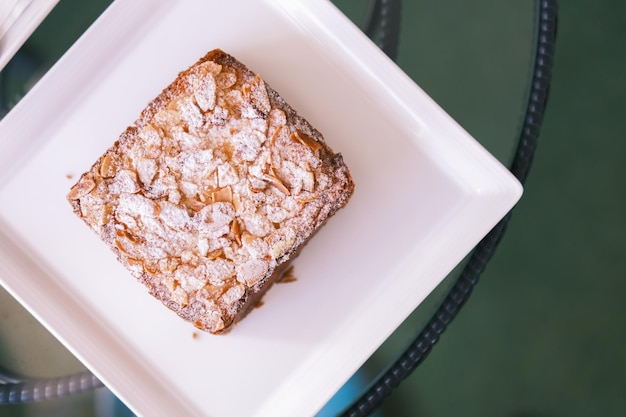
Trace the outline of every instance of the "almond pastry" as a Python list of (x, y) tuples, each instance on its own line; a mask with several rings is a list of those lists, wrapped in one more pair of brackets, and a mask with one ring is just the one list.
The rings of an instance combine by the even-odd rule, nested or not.
[(332, 151), (320, 134), (257, 75), (231, 56), (220, 50), (213, 50), (186, 70), (142, 111), (141, 115), (74, 185), (67, 196), (75, 212), (115, 253), (122, 264), (163, 304), (200, 329), (214, 333), (223, 333), (247, 314), (314, 233), (331, 216), (348, 202), (355, 186), (341, 155)]

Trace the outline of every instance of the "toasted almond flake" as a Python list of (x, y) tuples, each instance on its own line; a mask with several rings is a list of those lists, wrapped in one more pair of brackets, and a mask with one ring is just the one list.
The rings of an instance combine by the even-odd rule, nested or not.
[(184, 263), (191, 263), (194, 257), (195, 256), (191, 250), (184, 250), (181, 254), (181, 261)]
[(160, 215), (161, 211), (161, 206), (157, 203), (159, 202), (154, 202), (154, 217), (158, 217)]
[(251, 245), (257, 237), (245, 231), (242, 236), (242, 239), (241, 239), (244, 245)]
[(270, 254), (276, 259), (285, 254), (288, 249), (292, 246), (295, 240), (295, 237), (288, 237), (284, 239), (276, 241), (270, 249)]
[(103, 178), (110, 178), (115, 176), (117, 169), (115, 162), (113, 158), (110, 154), (106, 154), (102, 159), (99, 172)]
[[(219, 318), (212, 323), (210, 331), (214, 333), (224, 329), (225, 325), (224, 321), (220, 318), (222, 317), (217, 317)], [(219, 313), (214, 314), (217, 315), (219, 315)]]
[(146, 261), (145, 260), (142, 264), (143, 270), (148, 273), (154, 275), (158, 274), (160, 273), (160, 269), (157, 266)]
[(86, 176), (83, 176), (76, 185), (74, 185), (66, 197), (71, 200), (75, 200), (80, 198), (88, 194), (95, 188), (96, 184), (92, 178)]
[(275, 144), (276, 139), (280, 133), (281, 129), (282, 131), (282, 126), (278, 125), (274, 130), (270, 139), (270, 147), (273, 147)]
[(314, 201), (319, 197), (317, 196), (312, 196), (308, 197), (301, 197), (294, 199), (299, 203), (308, 203)]
[(121, 252), (126, 254), (127, 253), (128, 253), (121, 240), (117, 239), (116, 238), (114, 245), (115, 243), (115, 247)]
[(269, 169), (272, 174), (273, 174), (274, 170), (273, 157), (274, 149), (276, 140), (282, 129), (282, 126), (277, 126), (274, 130), (271, 137), (270, 136), (269, 145), (270, 154), (269, 157)]
[(214, 109), (216, 102), (216, 90), (217, 88), (215, 79), (212, 74), (208, 74), (204, 77), (196, 79), (194, 91), (194, 96), (196, 103), (201, 110), (205, 113), (210, 110)]
[(143, 268), (143, 263), (142, 261), (135, 258), (129, 257), (126, 258), (127, 263), (131, 266), (139, 267)]
[(216, 76), (221, 73), (222, 69), (222, 65), (216, 63), (212, 61), (205, 61), (200, 64), (199, 64), (197, 69), (199, 73), (206, 75), (207, 74), (211, 74), (212, 76)]
[(110, 186), (111, 192), (118, 193), (137, 193), (140, 189), (138, 181), (137, 174), (134, 170), (128, 169), (122, 169), (117, 172)]
[(294, 131), (296, 132), (291, 133), (290, 137), (292, 141), (297, 142), (309, 148), (314, 152), (322, 147), (320, 143), (310, 136), (299, 130)]
[(178, 303), (181, 307), (185, 307), (188, 305), (189, 299), (187, 292), (185, 292), (183, 288), (177, 287), (176, 289), (171, 292), (172, 300)]
[(292, 195), (291, 194), (289, 190), (282, 182), (279, 178), (273, 175), (267, 174), (265, 174), (264, 179), (277, 188), (284, 194), (288, 196)]
[(202, 203), (207, 204), (211, 202), (212, 200), (212, 193), (206, 192), (204, 191), (198, 194), (199, 198)]
[(236, 213), (237, 212), (238, 212), (241, 206), (241, 197), (237, 194), (233, 194), (233, 196), (232, 203)]
[(209, 253), (205, 256), (210, 260), (214, 260), (223, 256), (224, 254), (224, 252), (222, 248), (219, 248)]
[(100, 221), (100, 225), (104, 225), (105, 224), (109, 221), (110, 217), (113, 213), (113, 209), (111, 205), (107, 204), (103, 205), (102, 213)]
[(226, 186), (213, 192), (212, 195), (212, 199), (214, 203), (217, 202), (227, 202), (232, 203), (233, 199), (233, 197), (232, 190), (230, 186)]
[(242, 284), (238, 284), (233, 286), (223, 293), (220, 298), (222, 302), (226, 303), (227, 305), (231, 305), (235, 303), (241, 299), (245, 294), (245, 288)]
[(135, 243), (139, 242), (139, 238), (127, 230), (124, 230), (123, 232), (123, 236), (130, 241), (130, 242)]
[(236, 83), (237, 79), (235, 74), (231, 72), (220, 72), (216, 77), (216, 83), (218, 88), (220, 89), (224, 89), (228, 88), (232, 86)]
[(167, 277), (164, 277), (163, 282), (167, 289), (171, 292), (175, 290), (175, 281), (173, 278), (169, 277), (165, 276)]
[(263, 186), (263, 188), (255, 187), (251, 184), (249, 183), (247, 184), (248, 190), (252, 193), (258, 193), (263, 192), (263, 191), (266, 187), (266, 183), (262, 181), (258, 181), (259, 183), (258, 185), (262, 184)]
[(231, 232), (233, 233), (235, 240), (239, 246), (242, 244), (241, 237), (241, 231), (238, 220), (235, 218), (232, 223), (231, 228)]
[(202, 210), (206, 205), (206, 204), (202, 202), (195, 199), (186, 199), (185, 202), (185, 206), (192, 211), (197, 213), (198, 212)]
[(251, 84), (245, 85), (242, 89), (244, 99), (250, 102), (255, 109), (266, 117), (269, 113), (271, 109), (271, 105), (263, 79), (257, 74)]
[(268, 261), (261, 259), (250, 259), (239, 267), (237, 274), (237, 280), (240, 282), (245, 284), (249, 288), (253, 286), (263, 279), (268, 271), (269, 265)]
[(171, 273), (175, 271), (178, 267), (180, 263), (178, 258), (170, 257), (166, 257), (168, 258), (163, 258), (158, 261), (158, 268), (162, 271), (167, 273)]
[(136, 167), (139, 180), (145, 186), (149, 186), (154, 179), (158, 171), (158, 167), (157, 160), (145, 158), (141, 158), (136, 161)]
[(308, 192), (313, 192), (315, 188), (315, 175), (313, 171), (307, 166), (302, 176), (302, 185), (304, 190)]

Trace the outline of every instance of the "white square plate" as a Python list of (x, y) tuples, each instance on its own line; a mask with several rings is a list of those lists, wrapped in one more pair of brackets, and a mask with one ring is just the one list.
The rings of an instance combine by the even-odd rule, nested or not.
[[(522, 188), (509, 172), (462, 129), (327, 0), (256, 0), (218, 1), (196, 0), (117, 0), (0, 124), (0, 282), (125, 402), (139, 415), (273, 416), (313, 415), (446, 275), (520, 198)], [(227, 336), (202, 335), (155, 300), (121, 267), (107, 247), (74, 215), (64, 196), (72, 184), (139, 114), (140, 110), (185, 68), (215, 47), (228, 51), (258, 73), (324, 134), (330, 146), (343, 154), (357, 186), (350, 204), (331, 219), (295, 262), (296, 283), (275, 286), (266, 296), (264, 306), (254, 311)]]

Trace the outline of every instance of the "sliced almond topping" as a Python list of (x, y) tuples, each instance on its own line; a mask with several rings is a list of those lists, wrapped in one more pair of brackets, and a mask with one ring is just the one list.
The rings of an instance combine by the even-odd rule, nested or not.
[(123, 237), (124, 237), (130, 241), (130, 242), (135, 243), (139, 242), (139, 238), (127, 230), (125, 230), (121, 233), (123, 233)]
[(232, 203), (236, 213), (237, 212), (238, 212), (241, 206), (241, 196), (240, 198), (239, 194), (234, 194), (233, 197)]
[(277, 126), (274, 130), (270, 139), (270, 147), (273, 147), (275, 143), (277, 137), (282, 129), (282, 126)]
[(257, 237), (245, 231), (243, 234), (241, 239), (244, 245), (248, 245), (252, 244)]
[(241, 237), (241, 231), (238, 220), (235, 218), (232, 223), (231, 227), (231, 231), (233, 234), (236, 242), (240, 245), (242, 244)]
[(102, 159), (99, 171), (101, 176), (104, 178), (110, 178), (115, 176), (117, 169), (114, 159), (110, 154), (106, 154)]
[(220, 72), (216, 77), (216, 83), (218, 88), (223, 89), (229, 88), (235, 84), (237, 80), (236, 76), (234, 73), (230, 72)]
[(267, 187), (266, 182), (260, 179), (257, 181), (255, 181), (255, 185), (251, 184), (249, 181), (248, 185), (247, 183), (248, 189), (251, 193), (257, 193), (261, 192)]
[[(183, 288), (177, 287), (171, 292), (171, 294), (170, 295), (173, 301), (174, 301), (183, 307), (187, 306), (189, 301), (189, 297), (187, 293), (188, 292), (185, 292)], [(176, 280), (175, 283), (177, 282)]]
[(127, 257), (126, 260), (129, 266), (133, 267), (139, 267), (143, 268), (143, 263), (142, 261), (135, 258), (129, 257)]
[(179, 265), (180, 264), (178, 258), (171, 257), (167, 257), (167, 258), (160, 259), (158, 262), (158, 266), (161, 271), (168, 273), (170, 273), (174, 272)]
[(96, 186), (95, 182), (90, 178), (85, 176), (80, 179), (78, 183), (74, 185), (66, 197), (71, 200), (75, 200), (80, 198), (90, 193)]
[(244, 99), (250, 102), (255, 110), (262, 113), (266, 118), (271, 109), (271, 105), (263, 79), (257, 74), (251, 84), (243, 86), (242, 90)]
[[(207, 205), (202, 202), (198, 200), (192, 198), (190, 199), (186, 199), (185, 202), (185, 206), (187, 207), (188, 211), (191, 210), (192, 212), (196, 212), (196, 213), (202, 210), (202, 209)], [(188, 213), (191, 214), (193, 213)]]
[(290, 137), (292, 141), (297, 142), (309, 148), (314, 152), (322, 147), (320, 143), (310, 136), (300, 130), (296, 130), (296, 132), (291, 133)]
[(303, 181), (303, 187), (305, 191), (309, 192), (313, 192), (315, 188), (315, 175), (313, 171), (309, 169), (308, 169), (304, 172)]
[(215, 300), (219, 298), (225, 291), (225, 285), (213, 285), (208, 283), (202, 287), (199, 291), (200, 294), (209, 299)]
[(269, 164), (270, 170), (273, 174), (274, 167), (273, 160), (273, 155), (272, 157), (274, 147), (276, 140), (282, 129), (282, 126), (277, 126), (274, 130), (271, 137), (270, 136), (269, 145), (270, 152), (269, 159)]
[(221, 248), (219, 248), (209, 253), (205, 256), (210, 260), (214, 260), (224, 256), (224, 252), (222, 248)]
[(159, 202), (154, 202), (153, 206), (154, 208), (154, 217), (158, 217), (160, 215), (161, 211), (161, 206), (157, 203)]
[(150, 264), (149, 262), (145, 261), (141, 263), (144, 271), (150, 274), (155, 275), (159, 273), (160, 273), (160, 271), (158, 267), (154, 264)]
[(274, 242), (270, 249), (270, 253), (273, 258), (276, 259), (284, 255), (293, 245), (295, 241), (295, 237), (288, 237), (290, 238), (281, 239)]
[(214, 109), (216, 102), (216, 90), (217, 88), (215, 79), (213, 75), (209, 73), (203, 77), (197, 78), (194, 87), (194, 97), (199, 108), (205, 113), (210, 110)]
[(268, 261), (260, 259), (251, 259), (246, 262), (239, 267), (237, 274), (237, 280), (242, 283), (244, 283), (249, 288), (253, 286), (263, 279), (266, 275), (268, 271), (269, 267)]
[(140, 189), (138, 181), (137, 173), (133, 170), (129, 169), (123, 169), (118, 171), (113, 181), (115, 186), (118, 193), (137, 193)]
[(300, 197), (296, 198), (296, 201), (299, 203), (308, 203), (314, 201), (319, 197), (317, 196), (311, 196), (309, 197)]
[(205, 61), (198, 65), (198, 70), (202, 75), (210, 74), (214, 76), (215, 76), (221, 73), (222, 69), (222, 65), (215, 63), (217, 62), (211, 61)]
[(277, 188), (284, 194), (288, 196), (292, 195), (291, 194), (289, 190), (282, 182), (279, 178), (273, 175), (268, 174), (264, 174), (264, 179)]
[(157, 162), (153, 159), (141, 158), (136, 161), (136, 167), (138, 175), (139, 180), (143, 185), (147, 187), (152, 183), (159, 170)]
[(212, 200), (212, 193), (206, 192), (207, 191), (203, 191), (198, 194), (198, 196), (199, 198), (202, 203), (207, 204), (211, 202)]
[(100, 225), (103, 225), (107, 223), (113, 213), (113, 209), (111, 205), (107, 204), (103, 205), (102, 213), (100, 221)]
[(126, 247), (125, 249), (124, 245), (121, 240), (117, 239), (116, 238), (114, 245), (115, 243), (115, 247), (121, 252), (126, 254), (127, 252)]
[(164, 284), (170, 292), (174, 291), (176, 286), (175, 285), (176, 280), (170, 277), (163, 277), (163, 282)]
[(232, 203), (233, 199), (233, 197), (232, 190), (230, 186), (226, 186), (213, 192), (212, 194), (212, 198), (213, 202), (227, 202)]
[(198, 265), (198, 263), (199, 259), (197, 255), (192, 252), (194, 251), (188, 250), (183, 250), (181, 254), (181, 255), (180, 259), (183, 264), (187, 264), (192, 266), (194, 267)]

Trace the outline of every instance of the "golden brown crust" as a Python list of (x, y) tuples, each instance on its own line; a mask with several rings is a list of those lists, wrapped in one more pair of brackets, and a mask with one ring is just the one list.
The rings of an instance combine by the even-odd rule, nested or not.
[(133, 275), (148, 288), (150, 293), (183, 318), (201, 329), (216, 333), (224, 332), (249, 311), (320, 226), (349, 200), (355, 186), (340, 154), (335, 154), (318, 132), (257, 75), (231, 56), (218, 49), (210, 52), (185, 71), (147, 106), (133, 126), (128, 127), (114, 144), (70, 190), (68, 198), (75, 212), (107, 243)]

